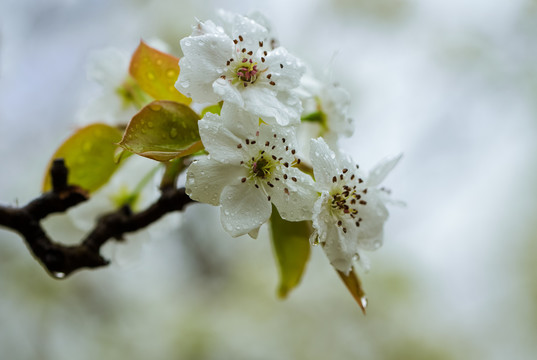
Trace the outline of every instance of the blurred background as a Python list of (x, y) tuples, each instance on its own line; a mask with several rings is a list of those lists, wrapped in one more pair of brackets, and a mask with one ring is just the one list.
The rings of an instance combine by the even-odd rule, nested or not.
[[(341, 144), (366, 170), (384, 156), (404, 152), (404, 158), (384, 183), (408, 206), (392, 208), (382, 249), (370, 254), (371, 272), (360, 272), (370, 305), (364, 317), (319, 248), (315, 248), (302, 283), (284, 302), (276, 298), (278, 275), (265, 227), (258, 239), (228, 237), (220, 228), (217, 209), (202, 205), (191, 206), (184, 214), (167, 217), (157, 226), (136, 259), (94, 271), (83, 271), (62, 282), (49, 277), (33, 258), (17, 235), (0, 228), (0, 358), (10, 359), (534, 359), (537, 354), (537, 227), (536, 223), (537, 137), (537, 0), (462, 1), (392, 0), (201, 1), (94, 0), (1, 0), (0, 9), (0, 198), (1, 204), (22, 205), (39, 194), (44, 168), (57, 146), (76, 128), (76, 113), (100, 92), (100, 87), (86, 78), (87, 61), (93, 51), (110, 46), (133, 52), (140, 39), (161, 38), (175, 56), (180, 56), (179, 40), (188, 34), (196, 19), (214, 18), (217, 7), (245, 14), (256, 9), (270, 18), (283, 46), (309, 63), (317, 75), (327, 71), (352, 94), (351, 116), (357, 121), (355, 135)], [(83, 234), (64, 215), (50, 220), (53, 237), (77, 242)]]

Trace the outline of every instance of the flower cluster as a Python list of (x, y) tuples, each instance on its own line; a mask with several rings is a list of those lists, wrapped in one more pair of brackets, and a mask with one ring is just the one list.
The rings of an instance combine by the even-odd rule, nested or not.
[[(310, 220), (313, 228), (310, 239), (313, 244), (321, 244), (332, 265), (342, 273), (348, 274), (362, 250), (376, 250), (382, 243), (383, 225), (389, 215), (385, 205), (389, 193), (377, 187), (401, 157), (390, 158), (368, 174), (337, 149), (338, 136), (351, 136), (354, 126), (347, 114), (350, 96), (344, 89), (334, 84), (321, 82), (309, 74), (304, 63), (279, 45), (273, 35), (268, 21), (259, 15), (245, 16), (221, 11), (218, 21), (197, 22), (191, 35), (181, 40), (181, 46), (184, 56), (179, 60), (180, 73), (175, 86), (179, 92), (190, 97), (197, 103), (221, 104), (220, 112), (207, 112), (199, 122), (199, 132), (206, 154), (196, 159), (187, 170), (186, 190), (191, 199), (221, 207), (221, 224), (231, 236), (249, 235), (256, 238), (260, 226), (269, 220), (274, 205), (283, 220), (292, 222)], [(297, 140), (297, 131), (313, 124), (317, 128), (304, 148)]]

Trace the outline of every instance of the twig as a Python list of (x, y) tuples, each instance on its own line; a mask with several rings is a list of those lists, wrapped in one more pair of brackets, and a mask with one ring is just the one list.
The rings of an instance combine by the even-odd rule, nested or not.
[(146, 227), (154, 222), (167, 213), (181, 210), (192, 201), (186, 194), (184, 188), (177, 189), (169, 186), (162, 189), (160, 198), (145, 210), (134, 214), (128, 206), (124, 206), (118, 210), (103, 216), (99, 219), (95, 227), (80, 244), (70, 246), (57, 243), (50, 239), (41, 226), (40, 221), (50, 214), (63, 212), (76, 205), (89, 199), (88, 193), (79, 187), (67, 184), (67, 175), (68, 171), (62, 159), (58, 159), (53, 162), (51, 169), (51, 176), (53, 189), (20, 208), (0, 206), (0, 225), (19, 233), (35, 258), (39, 261), (48, 272), (56, 278), (63, 278), (82, 268), (95, 268), (108, 265), (109, 261), (100, 255), (100, 248), (110, 239), (122, 239), (123, 235)]

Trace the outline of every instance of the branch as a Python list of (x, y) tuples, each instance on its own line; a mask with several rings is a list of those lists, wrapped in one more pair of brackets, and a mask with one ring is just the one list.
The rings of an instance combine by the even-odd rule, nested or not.
[(67, 177), (68, 171), (62, 159), (56, 159), (51, 168), (52, 190), (42, 195), (21, 208), (17, 208), (0, 206), (0, 225), (19, 233), (35, 258), (39, 261), (48, 272), (56, 278), (63, 278), (82, 268), (95, 268), (108, 265), (109, 261), (100, 255), (100, 248), (110, 239), (122, 239), (123, 235), (146, 227), (154, 222), (167, 213), (181, 210), (192, 201), (186, 194), (184, 188), (178, 189), (173, 186), (168, 186), (161, 188), (161, 197), (144, 211), (134, 214), (128, 206), (124, 206), (118, 210), (103, 216), (99, 219), (94, 229), (77, 245), (65, 245), (57, 243), (50, 239), (41, 226), (40, 221), (50, 214), (63, 212), (76, 205), (89, 199), (89, 193), (77, 186), (67, 185)]

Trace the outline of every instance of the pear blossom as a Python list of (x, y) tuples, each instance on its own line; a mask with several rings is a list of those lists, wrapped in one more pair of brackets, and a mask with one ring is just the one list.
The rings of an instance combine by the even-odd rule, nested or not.
[(221, 100), (232, 103), (261, 118), (268, 123), (281, 125), (298, 124), (302, 108), (301, 102), (294, 90), (298, 87), (305, 68), (301, 61), (287, 52), (282, 46), (272, 49), (269, 31), (262, 25), (247, 17), (225, 13), (224, 19), (226, 23), (224, 27), (218, 26), (211, 21), (200, 22), (194, 27), (191, 35), (181, 40), (181, 47), (184, 54), (179, 63), (181, 71), (175, 85), (177, 89), (197, 102), (215, 103)]
[(295, 148), (295, 132), (293, 127), (270, 126), (262, 122), (255, 116), (232, 104), (224, 103), (220, 116), (208, 112), (199, 123), (200, 136), (209, 156), (202, 157), (190, 165), (187, 173), (186, 192), (192, 199), (221, 207), (221, 221), (225, 230), (234, 237), (249, 233), (254, 238), (259, 227), (269, 219), (274, 203), (283, 219), (291, 221), (311, 220), (313, 204), (318, 195), (314, 188), (312, 178), (293, 166), (301, 163)]
[[(86, 73), (88, 80), (95, 82), (100, 86), (100, 95), (90, 100), (88, 104), (77, 113), (77, 122), (81, 125), (86, 125), (97, 121), (113, 126), (125, 126), (138, 111), (152, 100), (150, 96), (144, 93), (130, 76), (128, 72), (131, 59), (131, 54), (127, 51), (113, 47), (102, 48), (91, 52), (87, 66)], [(169, 52), (169, 46), (157, 37), (146, 41), (149, 45), (163, 52)]]
[(314, 243), (320, 243), (331, 263), (337, 270), (347, 273), (351, 270), (353, 259), (360, 258), (360, 250), (377, 250), (382, 244), (384, 223), (389, 216), (385, 204), (388, 200), (388, 193), (378, 186), (401, 158), (401, 155), (383, 161), (368, 174), (359, 169), (349, 158), (342, 156), (338, 158), (322, 138), (311, 140), (310, 153), (315, 179), (321, 194), (314, 206), (313, 213), (313, 225), (314, 231), (310, 239)]
[(340, 134), (348, 137), (352, 136), (355, 127), (352, 118), (348, 117), (348, 113), (350, 102), (350, 94), (336, 82), (330, 81), (321, 81), (315, 78), (311, 74), (306, 74), (301, 80), (300, 91), (300, 95), (304, 109), (302, 119), (320, 123), (321, 128), (317, 135), (321, 135), (326, 138), (337, 138)]

